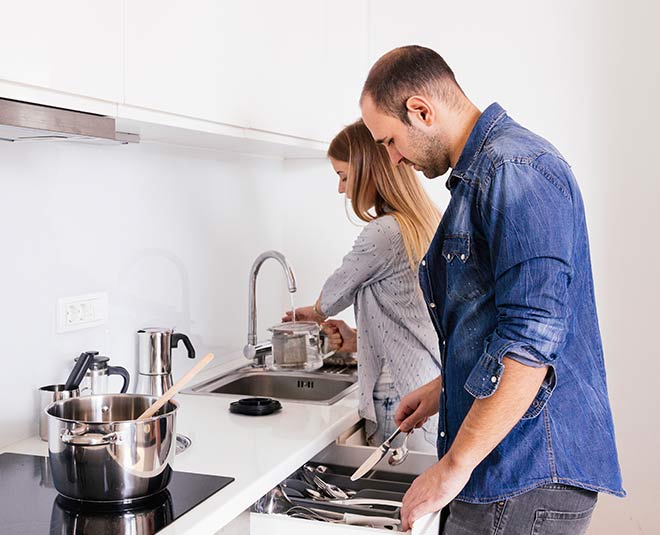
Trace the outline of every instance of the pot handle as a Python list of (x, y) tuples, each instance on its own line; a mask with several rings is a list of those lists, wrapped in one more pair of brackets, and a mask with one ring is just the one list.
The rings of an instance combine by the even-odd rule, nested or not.
[(104, 435), (99, 433), (75, 434), (68, 431), (64, 431), (61, 436), (62, 443), (73, 445), (88, 446), (99, 446), (113, 444), (119, 441), (120, 438), (117, 432), (112, 432)]

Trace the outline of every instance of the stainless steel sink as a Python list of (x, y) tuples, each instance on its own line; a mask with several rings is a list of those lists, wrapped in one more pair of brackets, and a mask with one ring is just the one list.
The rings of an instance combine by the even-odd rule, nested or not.
[(235, 371), (203, 382), (182, 391), (181, 393), (203, 395), (261, 396), (294, 402), (327, 405), (331, 405), (355, 390), (357, 386), (357, 378), (351, 369), (344, 374), (341, 369), (333, 368), (311, 372), (290, 371), (286, 372), (270, 371), (249, 366)]

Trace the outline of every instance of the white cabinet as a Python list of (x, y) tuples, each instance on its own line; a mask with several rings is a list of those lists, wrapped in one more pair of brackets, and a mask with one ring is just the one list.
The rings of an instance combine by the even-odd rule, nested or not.
[(65, 0), (57, 2), (38, 0), (3, 1), (2, 10), (2, 30), (0, 34), (0, 80), (63, 92), (113, 102), (122, 101), (122, 4), (116, 0)]
[(322, 0), (311, 2), (304, 0), (280, 0), (276, 2), (255, 2), (256, 8), (253, 26), (253, 37), (258, 53), (255, 63), (258, 67), (254, 74), (251, 127), (261, 130), (285, 133), (292, 136), (329, 141), (339, 129), (359, 116), (358, 99), (362, 81), (366, 77), (367, 61), (367, 0)]
[(233, 125), (248, 126), (248, 112), (252, 104), (246, 96), (251, 72), (255, 70), (250, 46), (251, 34), (250, 20), (251, 2), (229, 2), (213, 0), (190, 0), (183, 2), (172, 0), (151, 0), (125, 1), (125, 104), (158, 111)]

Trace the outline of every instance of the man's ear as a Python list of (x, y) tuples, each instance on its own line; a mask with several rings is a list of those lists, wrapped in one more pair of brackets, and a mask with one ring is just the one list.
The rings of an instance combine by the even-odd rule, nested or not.
[(428, 127), (433, 124), (435, 117), (435, 111), (429, 100), (421, 96), (411, 96), (406, 101), (406, 107), (412, 123), (415, 119), (421, 122)]

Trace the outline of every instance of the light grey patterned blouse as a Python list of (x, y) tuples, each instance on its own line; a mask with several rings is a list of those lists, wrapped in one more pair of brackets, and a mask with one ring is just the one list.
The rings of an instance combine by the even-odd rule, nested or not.
[[(373, 392), (384, 362), (388, 363), (395, 389), (401, 397), (437, 377), (440, 373), (439, 343), (419, 287), (417, 275), (410, 267), (400, 228), (394, 216), (386, 215), (368, 223), (357, 238), (352, 249), (343, 259), (342, 264), (328, 279), (322, 289), (319, 305), (322, 313), (331, 317), (354, 304), (357, 325), (358, 373), (360, 388), (359, 413), (367, 421), (366, 430), (368, 438), (376, 429), (376, 416), (373, 401)], [(425, 437), (434, 446), (437, 427), (437, 414), (424, 425)]]

